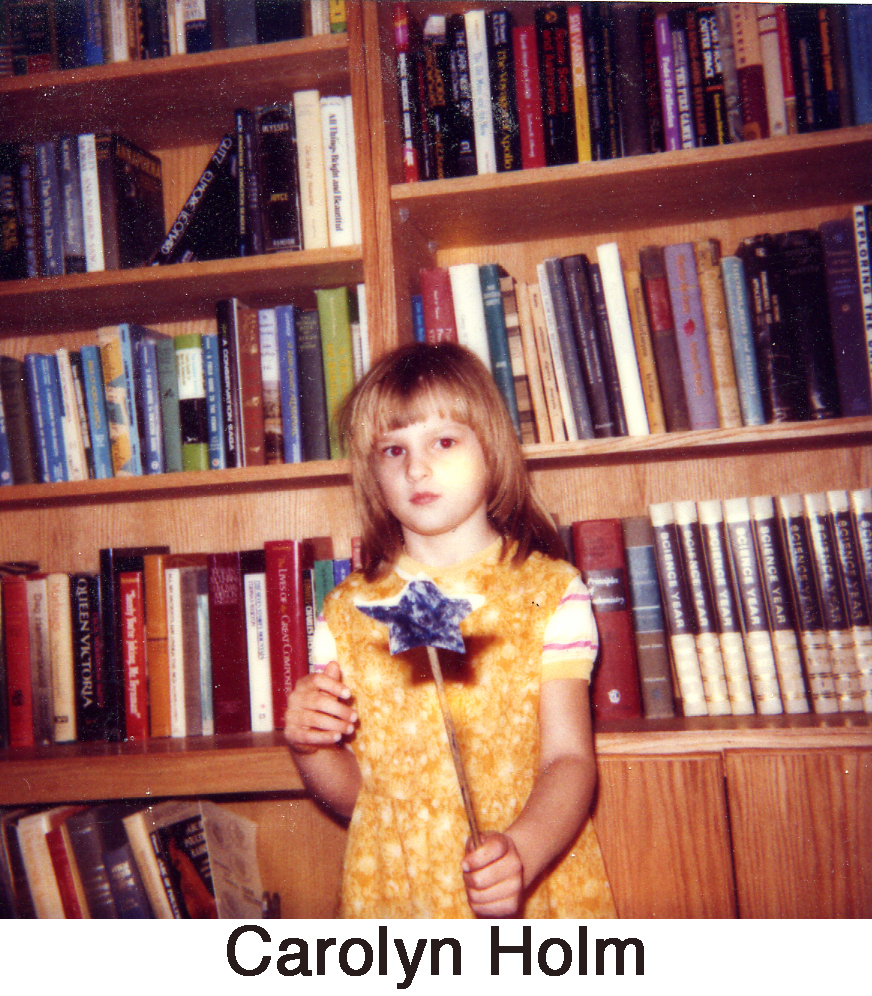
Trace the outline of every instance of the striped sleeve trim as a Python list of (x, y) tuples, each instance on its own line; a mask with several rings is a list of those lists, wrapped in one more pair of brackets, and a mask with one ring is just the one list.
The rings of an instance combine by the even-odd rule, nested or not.
[(545, 630), (541, 658), (541, 681), (559, 678), (581, 678), (589, 681), (598, 649), (598, 640), (590, 595), (580, 577), (576, 576), (569, 584)]

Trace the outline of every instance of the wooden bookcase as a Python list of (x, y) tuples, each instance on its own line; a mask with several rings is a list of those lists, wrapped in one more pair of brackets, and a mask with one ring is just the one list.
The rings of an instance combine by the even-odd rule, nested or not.
[[(644, 245), (716, 235), (729, 252), (742, 236), (818, 224), (872, 198), (872, 127), (557, 168), (408, 185), (400, 183), (399, 133), (390, 3), (350, 2), (348, 35), (0, 81), (0, 138), (19, 138), (116, 128), (162, 155), (167, 219), (174, 216), (239, 104), (251, 106), (308, 87), (354, 95), (363, 222), (362, 247), (0, 284), (0, 349), (15, 355), (89, 341), (99, 324), (128, 320), (151, 322), (170, 332), (213, 327), (214, 300), (234, 294), (256, 304), (275, 304), (315, 287), (365, 280), (374, 354), (411, 337), (410, 301), (421, 265), (498, 261), (520, 280), (533, 281), (537, 262), (616, 240), (626, 262)], [(872, 726), (868, 715), (676, 720), (605, 728), (596, 732), (601, 782), (595, 817), (621, 916), (870, 916), (872, 903)], [(0, 489), (0, 558), (38, 560), (48, 571), (94, 568), (99, 547), (166, 542), (177, 551), (247, 549), (285, 536), (333, 535), (339, 556), (356, 530), (346, 465), (334, 462)], [(82, 744), (8, 752), (0, 761), (0, 804), (202, 795), (225, 801), (258, 821), (263, 884), (281, 895), (284, 916), (331, 916), (344, 830), (305, 795), (279, 733), (124, 744)], [(640, 514), (652, 502), (872, 486), (872, 418), (530, 446), (526, 451), (535, 486), (559, 520)], [(470, 3), (419, 4), (413, 10), (463, 11)], [(502, 4), (529, 18), (534, 4)]]

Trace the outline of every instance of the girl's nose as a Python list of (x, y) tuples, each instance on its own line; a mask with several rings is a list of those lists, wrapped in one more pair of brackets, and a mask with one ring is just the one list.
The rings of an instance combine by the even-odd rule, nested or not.
[(429, 474), (429, 465), (425, 459), (419, 454), (409, 452), (406, 467), (406, 473), (407, 479), (413, 482), (420, 480)]

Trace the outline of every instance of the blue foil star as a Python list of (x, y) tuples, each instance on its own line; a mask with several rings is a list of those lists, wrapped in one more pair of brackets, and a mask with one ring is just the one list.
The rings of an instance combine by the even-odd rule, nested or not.
[(473, 604), (468, 598), (452, 598), (444, 594), (432, 580), (416, 579), (409, 582), (397, 596), (377, 602), (356, 603), (356, 607), (365, 614), (388, 625), (390, 654), (395, 655), (420, 646), (437, 647), (462, 654), (466, 650), (458, 623), (473, 611)]

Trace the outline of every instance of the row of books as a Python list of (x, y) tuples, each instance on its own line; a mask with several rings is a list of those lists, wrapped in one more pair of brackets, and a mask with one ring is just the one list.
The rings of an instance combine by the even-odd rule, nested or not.
[(431, 13), (421, 28), (405, 3), (394, 4), (394, 30), (405, 182), (515, 170), (714, 145), (792, 133), (814, 131), (872, 122), (872, 13), (867, 5), (726, 3), (676, 4), (583, 2), (504, 10), (471, 9), (462, 14)]
[(869, 206), (857, 205), (852, 216), (824, 222), (818, 228), (746, 238), (730, 256), (722, 256), (718, 239), (642, 247), (637, 263), (623, 264), (616, 242), (598, 246), (595, 262), (582, 253), (546, 259), (537, 266), (538, 283), (523, 284), (495, 265), (458, 264), (420, 270), (421, 293), (413, 303), (417, 338), (428, 341), (455, 339), (471, 347), (491, 369), (524, 442), (542, 442), (872, 415), (872, 299), (868, 250)]
[(316, 90), (294, 92), (292, 101), (236, 111), (236, 131), (223, 136), (168, 231), (165, 227), (161, 160), (120, 135), (104, 134), (67, 135), (42, 141), (0, 144), (0, 209), (5, 237), (0, 252), (0, 279), (14, 279), (233, 257), (283, 251), (353, 245), (361, 242), (355, 141), (351, 97), (322, 95)]
[(277, 915), (277, 898), (263, 892), (256, 852), (257, 824), (212, 800), (179, 800), (157, 802), (135, 801), (106, 802), (92, 805), (62, 805), (42, 808), (10, 807), (0, 809), (0, 919), (218, 919), (260, 919)]
[(101, 549), (98, 571), (42, 572), (32, 563), (4, 565), (2, 584), (3, 684), (5, 689), (0, 706), (0, 742), (13, 748), (55, 743), (142, 741), (152, 738), (269, 731), (283, 727), (287, 696), (297, 677), (309, 669), (314, 622), (326, 595), (352, 568), (351, 558), (335, 558), (330, 538), (268, 541), (261, 549), (220, 553), (171, 553), (167, 547)]
[(341, 454), (340, 442), (332, 430), (332, 413), (368, 363), (363, 287), (315, 289), (316, 308), (304, 309), (291, 305), (254, 309), (233, 298), (217, 302), (217, 332), (171, 335), (130, 323), (98, 329), (97, 342), (74, 350), (62, 346), (53, 353), (27, 353), (23, 360), (0, 355), (0, 484), (44, 483), (238, 467), (331, 458)]
[(566, 543), (591, 591), (600, 637), (600, 653), (592, 687), (594, 710), (601, 719), (674, 716), (872, 712), (872, 490), (864, 489), (720, 500), (663, 502), (650, 506), (648, 516), (572, 522)]
[(4, 0), (0, 5), (0, 75), (21, 75), (154, 58), (293, 39), (308, 35), (338, 33), (346, 31), (345, 0), (155, 0)]

